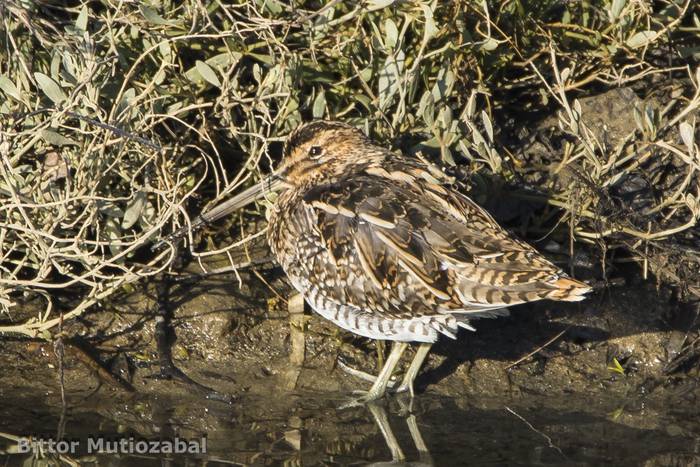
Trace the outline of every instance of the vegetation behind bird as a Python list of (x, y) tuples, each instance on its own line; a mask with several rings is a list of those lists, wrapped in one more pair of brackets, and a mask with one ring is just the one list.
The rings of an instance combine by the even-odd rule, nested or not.
[[(0, 4), (0, 156), (0, 268), (1, 332), (51, 338), (60, 323), (80, 315), (139, 280), (163, 272), (173, 261), (170, 250), (150, 251), (150, 243), (187, 222), (187, 215), (252, 183), (278, 158), (274, 146), (302, 121), (325, 116), (362, 127), (373, 137), (447, 165), (464, 168), (477, 187), (489, 189), (494, 179), (529, 189), (517, 195), (547, 205), (533, 219), (542, 234), (556, 226), (555, 236), (572, 254), (576, 242), (593, 244), (603, 265), (610, 251), (621, 250), (662, 279), (698, 295), (698, 220), (700, 212), (696, 115), (700, 100), (700, 78), (697, 71), (698, 5), (691, 1), (653, 4), (623, 1), (564, 4), (560, 2), (327, 2), (243, 2), (226, 5), (198, 1), (147, 3), (42, 2), (9, 0)], [(629, 119), (636, 125), (612, 147), (585, 109), (585, 97), (619, 86), (633, 89), (639, 100)], [(528, 125), (543, 115), (556, 115), (544, 157), (520, 148), (543, 136), (528, 134)], [(202, 259), (239, 248), (245, 240), (262, 235), (243, 228), (244, 236), (213, 252), (193, 247), (194, 258)], [(17, 304), (41, 302), (42, 313), (26, 316)]]

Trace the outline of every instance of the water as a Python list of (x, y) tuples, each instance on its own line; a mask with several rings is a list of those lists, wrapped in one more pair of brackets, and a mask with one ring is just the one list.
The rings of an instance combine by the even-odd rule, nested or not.
[[(700, 428), (694, 408), (679, 411), (650, 409), (640, 402), (603, 401), (598, 397), (587, 400), (576, 397), (551, 399), (541, 396), (521, 396), (507, 400), (470, 400), (424, 394), (415, 399), (411, 408), (406, 398), (394, 398), (376, 406), (339, 409), (345, 395), (283, 393), (262, 397), (244, 397), (228, 403), (184, 395), (177, 397), (122, 395), (105, 389), (88, 397), (70, 397), (65, 411), (59, 406), (46, 404), (45, 398), (4, 393), (0, 417), (0, 465), (59, 465), (153, 466), (160, 465), (424, 465), (448, 466), (467, 465), (591, 465), (700, 465)], [(175, 455), (126, 452), (108, 454), (88, 453), (88, 438), (112, 440), (153, 440), (178, 438), (200, 443), (203, 435), (206, 439), (206, 454)], [(36, 436), (55, 439), (60, 431), (65, 439), (76, 441), (77, 451), (62, 456), (12, 453), (18, 449), (15, 437)]]

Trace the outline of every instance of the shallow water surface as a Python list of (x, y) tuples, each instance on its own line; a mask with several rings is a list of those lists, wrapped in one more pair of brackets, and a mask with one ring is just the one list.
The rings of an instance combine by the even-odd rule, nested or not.
[[(374, 406), (340, 409), (345, 395), (333, 397), (294, 393), (261, 398), (244, 398), (228, 403), (196, 397), (116, 397), (94, 396), (80, 399), (69, 397), (64, 413), (60, 406), (47, 406), (41, 398), (4, 394), (0, 417), (0, 465), (101, 465), (118, 466), (185, 465), (432, 465), (696, 465), (700, 460), (699, 428), (694, 413), (659, 413), (640, 404), (616, 407), (615, 403), (589, 400), (521, 396), (509, 401), (473, 401), (425, 394), (416, 398), (412, 406), (407, 399), (395, 398)], [(178, 455), (134, 452), (138, 441), (180, 439), (200, 443), (206, 437), (206, 453)], [(77, 451), (61, 455), (35, 452), (31, 454), (17, 453), (17, 437), (32, 436), (55, 440), (61, 432), (64, 439), (76, 441)], [(89, 438), (115, 442), (123, 439), (126, 447), (115, 453), (89, 453)]]

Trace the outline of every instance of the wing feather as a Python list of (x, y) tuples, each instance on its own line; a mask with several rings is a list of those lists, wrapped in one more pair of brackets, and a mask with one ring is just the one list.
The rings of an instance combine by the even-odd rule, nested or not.
[[(483, 316), (498, 315), (497, 308), (544, 298), (580, 300), (589, 287), (570, 278), (527, 244), (512, 237), (498, 225), (490, 215), (468, 198), (446, 187), (424, 182), (402, 183), (400, 177), (386, 178), (381, 171), (354, 176), (338, 183), (316, 187), (306, 193), (304, 200), (308, 207), (316, 211), (317, 226), (326, 246), (336, 260), (342, 256), (349, 258), (347, 267), (358, 266), (368, 280), (364, 293), (381, 297), (396, 305), (406, 301), (405, 292), (399, 285), (413, 284), (411, 292), (423, 300), (420, 313), (472, 313)], [(415, 309), (415, 300), (410, 301)]]

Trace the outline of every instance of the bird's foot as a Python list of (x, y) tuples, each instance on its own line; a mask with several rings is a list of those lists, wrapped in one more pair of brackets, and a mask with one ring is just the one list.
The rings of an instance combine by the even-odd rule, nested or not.
[(397, 401), (399, 408), (398, 416), (405, 418), (410, 416), (414, 413), (413, 407), (415, 399), (411, 394), (410, 396), (407, 392), (403, 392), (397, 395), (395, 400)]
[(375, 402), (384, 397), (385, 393), (378, 392), (372, 391), (356, 390), (352, 392), (352, 397), (339, 407), (340, 409), (344, 409), (364, 406), (370, 403)]
[(412, 399), (415, 395), (413, 386), (412, 381), (410, 382), (403, 381), (398, 387), (393, 387), (393, 392), (397, 394), (405, 393), (409, 394)]
[[(337, 362), (339, 368), (348, 374), (359, 379), (372, 383), (376, 383), (377, 377), (370, 374), (352, 367), (343, 362), (340, 358)], [(391, 389), (396, 385), (396, 378), (392, 377), (388, 383), (388, 388)]]

